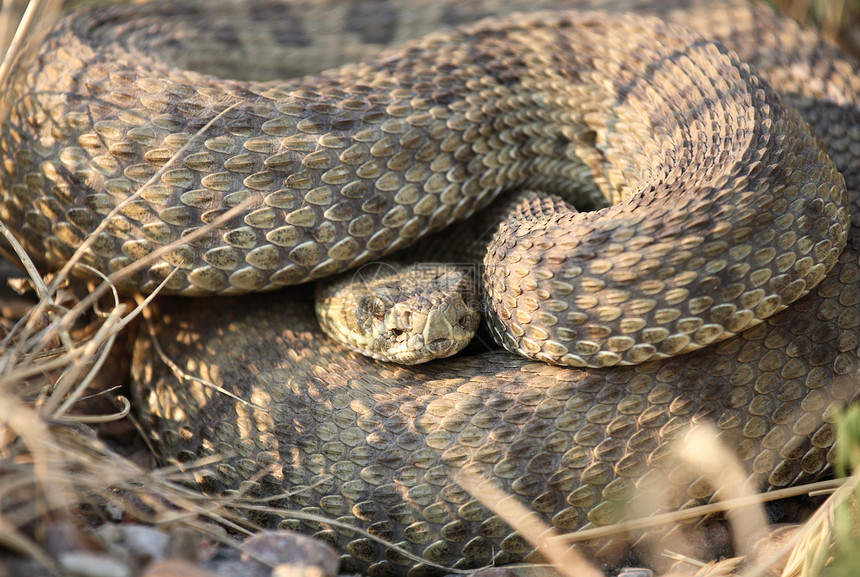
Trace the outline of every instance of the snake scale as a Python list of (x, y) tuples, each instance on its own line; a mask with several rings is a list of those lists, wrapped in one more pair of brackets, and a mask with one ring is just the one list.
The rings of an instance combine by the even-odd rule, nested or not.
[[(177, 379), (148, 338), (136, 341), (133, 378), (138, 408), (164, 458), (184, 464), (205, 493), (261, 499), (304, 516), (248, 511), (252, 521), (310, 532), (341, 550), (344, 570), (379, 575), (435, 573), (434, 563), (463, 569), (530, 558), (532, 546), (452, 480), (453, 470), (482, 473), (561, 532), (611, 524), (644, 503), (670, 509), (711, 499), (715, 487), (681, 464), (670, 446), (693, 426), (712, 422), (746, 469), (749, 485), (761, 490), (806, 481), (825, 473), (833, 441), (832, 413), (856, 397), (860, 352), (860, 239), (857, 227), (860, 175), (853, 158), (860, 150), (860, 79), (853, 59), (761, 4), (616, 2), (616, 11), (656, 15), (736, 50), (768, 83), (722, 48), (653, 19), (584, 11), (482, 21), (373, 57), (368, 51), (425, 32), (516, 9), (587, 7), (585, 2), (428, 2), (381, 0), (336, 3), (259, 1), (238, 3), (172, 3), (136, 5), (133, 19), (121, 7), (101, 8), (62, 21), (46, 39), (33, 64), (20, 67), (2, 101), (9, 113), (0, 133), (3, 220), (47, 266), (59, 266), (91, 235), (82, 263), (113, 273), (207, 222), (219, 227), (164, 255), (121, 284), (149, 290), (167, 277), (167, 289), (184, 293), (237, 292), (293, 284), (382, 256), (483, 207), (501, 190), (525, 185), (610, 199), (619, 206), (576, 217), (551, 215), (538, 241), (503, 224), (497, 246), (519, 252), (507, 281), (489, 279), (501, 298), (493, 326), (506, 319), (504, 344), (548, 363), (494, 351), (406, 368), (365, 359), (328, 342), (315, 323), (305, 287), (239, 297), (160, 301), (154, 322), (159, 349), (190, 379)], [(309, 73), (359, 57), (367, 60), (330, 73), (285, 81), (224, 81), (201, 73), (221, 72), (220, 56), (251, 78)], [(545, 281), (565, 293), (578, 276), (586, 293), (563, 303), (547, 296)], [(545, 329), (563, 316), (580, 325), (586, 343), (565, 345), (573, 328)], [(626, 544), (610, 540), (585, 546), (598, 560), (609, 559)], [(568, 248), (582, 259), (555, 272), (543, 266)], [(800, 112), (833, 158), (830, 162), (784, 100)], [(554, 231), (567, 225), (581, 240), (559, 240)], [(395, 543), (426, 562), (416, 562), (380, 542)], [(217, 464), (196, 468), (195, 459), (224, 454)], [(651, 311), (660, 328), (651, 332), (640, 322)], [(705, 196), (689, 197), (679, 183), (690, 183)], [(628, 364), (608, 369), (558, 366)], [(292, 55), (268, 57), (271, 45)], [(129, 200), (98, 229), (113, 206)], [(740, 193), (726, 202), (721, 186)], [(606, 255), (622, 259), (613, 272)], [(629, 333), (651, 335), (631, 343)], [(238, 217), (228, 210), (249, 205)]]

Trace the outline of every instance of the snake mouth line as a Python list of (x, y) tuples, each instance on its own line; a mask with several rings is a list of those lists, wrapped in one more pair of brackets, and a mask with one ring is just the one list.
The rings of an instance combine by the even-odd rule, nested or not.
[(420, 364), (431, 361), (450, 357), (456, 354), (465, 346), (462, 342), (455, 339), (441, 337), (433, 340), (417, 348), (412, 348), (399, 352), (392, 352), (390, 355), (390, 360), (397, 363), (410, 364)]

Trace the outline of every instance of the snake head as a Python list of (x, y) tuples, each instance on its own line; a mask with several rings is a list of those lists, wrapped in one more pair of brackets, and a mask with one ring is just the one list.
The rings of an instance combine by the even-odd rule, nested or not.
[(381, 360), (403, 364), (416, 364), (450, 356), (463, 349), (474, 335), (480, 321), (477, 292), (469, 272), (447, 265), (416, 265), (405, 267), (383, 263), (373, 263), (337, 279), (317, 285), (316, 307), (317, 317), (325, 333), (354, 351)]

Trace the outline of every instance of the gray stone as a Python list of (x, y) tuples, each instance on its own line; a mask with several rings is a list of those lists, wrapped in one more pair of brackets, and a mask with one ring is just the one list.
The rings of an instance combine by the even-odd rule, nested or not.
[[(241, 559), (247, 563), (272, 567), (271, 577), (336, 577), (339, 565), (339, 560), (336, 553), (329, 547), (320, 541), (296, 533), (285, 531), (265, 531), (244, 540), (242, 548), (244, 552)], [(254, 554), (260, 561), (255, 560), (248, 553)]]
[(62, 571), (80, 577), (132, 577), (132, 569), (126, 564), (114, 558), (101, 554), (89, 552), (70, 552), (59, 555), (58, 563)]

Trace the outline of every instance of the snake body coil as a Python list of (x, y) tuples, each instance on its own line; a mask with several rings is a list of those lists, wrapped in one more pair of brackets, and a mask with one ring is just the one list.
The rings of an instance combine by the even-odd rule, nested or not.
[[(197, 235), (118, 282), (149, 291), (166, 278), (168, 290), (190, 294), (263, 290), (313, 279), (384, 255), (481, 208), (503, 189), (525, 185), (605, 197), (618, 205), (582, 215), (533, 208), (502, 226), (486, 259), (489, 291), (496, 298), (493, 325), (506, 347), (554, 364), (581, 366), (639, 365), (587, 370), (530, 362), (499, 351), (407, 369), (359, 358), (328, 343), (316, 327), (301, 289), (228, 301), (164, 302), (157, 335), (162, 349), (185, 373), (216, 384), (235, 398), (194, 381), (179, 382), (144, 338), (136, 344), (134, 384), (141, 408), (164, 456), (186, 463), (216, 453), (231, 456), (216, 466), (192, 470), (204, 491), (280, 498), (273, 504), (305, 514), (249, 513), (257, 521), (310, 531), (343, 550), (345, 567), (380, 575), (431, 570), (371, 538), (397, 544), (427, 562), (464, 568), (524, 559), (531, 546), (451, 480), (454, 469), (483, 474), (561, 531), (610, 524), (648, 501), (669, 508), (712, 497), (714, 487), (698, 472), (684, 468), (669, 448), (693, 426), (712, 422), (746, 468), (752, 487), (779, 487), (817, 477), (827, 468), (833, 410), (854, 400), (860, 358), (858, 236), (847, 215), (857, 213), (859, 175), (851, 156), (860, 146), (859, 77), (850, 58), (764, 8), (739, 4), (689, 7), (639, 6), (719, 40), (757, 67), (767, 83), (730, 51), (652, 18), (570, 11), (492, 20), (444, 32), (333, 72), (281, 83), (225, 81), (165, 64), (147, 51), (184, 55), (185, 21), (197, 21), (204, 43), (232, 40), (233, 15), (208, 4), (145, 4), (128, 22), (119, 7), (65, 19), (47, 38), (33, 73), (19, 72), (4, 102), (11, 112), (0, 133), (3, 222), (15, 224), (26, 247), (57, 267), (80, 248), (84, 263), (105, 273), (119, 271), (174, 240)], [(295, 51), (314, 44), (298, 17), (274, 38)], [(378, 40), (367, 28), (352, 27), (358, 7), (329, 7), (346, 22), (341, 49), (348, 53), (352, 34)], [(453, 4), (432, 3), (442, 20), (459, 15)], [(400, 14), (394, 2), (379, 0), (375, 14)], [(605, 541), (593, 552), (606, 556), (618, 547)], [(251, 15), (270, 2), (247, 2)], [(812, 133), (777, 92), (813, 126)]]

